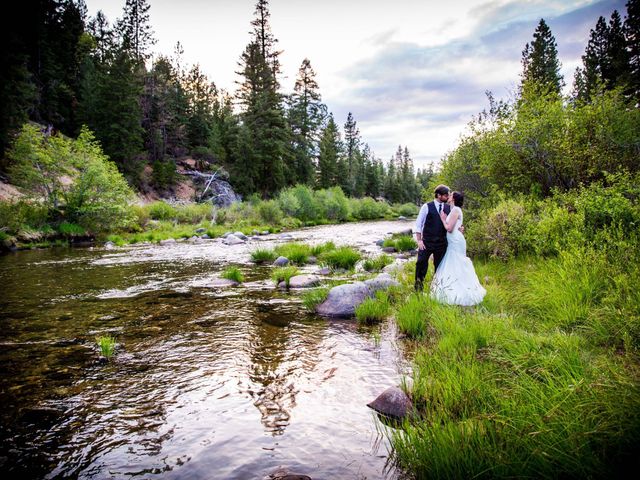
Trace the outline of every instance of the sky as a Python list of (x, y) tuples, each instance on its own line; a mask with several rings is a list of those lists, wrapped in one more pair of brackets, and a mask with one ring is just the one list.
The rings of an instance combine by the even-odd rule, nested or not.
[[(270, 0), (272, 30), (279, 43), (283, 76), (280, 81), (286, 94), (292, 91), (297, 71), (304, 58), (309, 58), (316, 73), (323, 101), (341, 126), (345, 123), (349, 111), (353, 113), (362, 137), (380, 159), (388, 160), (399, 145), (407, 146), (417, 167), (422, 168), (431, 163), (437, 165), (445, 153), (455, 148), (471, 117), (487, 107), (485, 91), (490, 90), (498, 100), (511, 98), (519, 82), (521, 53), (541, 18), (545, 19), (556, 39), (567, 92), (572, 86), (574, 69), (579, 65), (591, 31), (600, 15), (608, 19), (615, 8), (624, 16), (626, 0), (479, 0)], [(178, 40), (183, 45), (185, 63), (199, 63), (203, 70), (219, 88), (235, 92), (239, 57), (249, 40), (255, 0), (149, 0), (151, 22), (157, 42), (153, 49), (156, 54), (171, 55)], [(120, 17), (125, 0), (86, 0), (90, 17), (102, 9), (111, 23)]]

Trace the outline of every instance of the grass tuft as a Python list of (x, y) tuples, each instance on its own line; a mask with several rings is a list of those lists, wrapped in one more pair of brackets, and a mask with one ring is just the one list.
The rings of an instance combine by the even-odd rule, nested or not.
[(315, 312), (316, 306), (323, 302), (327, 297), (330, 287), (319, 287), (307, 291), (302, 294), (302, 300), (303, 304), (308, 311)]
[(251, 252), (251, 257), (254, 262), (259, 264), (264, 263), (273, 262), (277, 257), (276, 253), (270, 249), (259, 248)]
[(382, 270), (386, 266), (393, 262), (393, 258), (391, 256), (384, 254), (374, 258), (368, 258), (364, 260), (363, 266), (364, 270), (370, 272), (378, 272)]
[(222, 278), (234, 281), (240, 283), (244, 282), (244, 275), (237, 266), (231, 266), (224, 270), (221, 276)]
[(385, 319), (389, 316), (391, 309), (390, 301), (385, 292), (379, 290), (374, 298), (366, 298), (361, 304), (356, 307), (355, 314), (358, 323), (362, 323), (369, 324), (378, 322)]
[(289, 287), (290, 278), (299, 274), (298, 268), (294, 266), (286, 266), (277, 268), (273, 271), (271, 276), (272, 280), (276, 283), (276, 287), (280, 282), (284, 281), (287, 288)]
[(353, 248), (344, 246), (325, 252), (320, 255), (321, 260), (327, 264), (332, 268), (342, 268), (347, 270), (352, 269), (359, 260), (360, 260), (361, 256), (359, 252)]
[(96, 338), (96, 342), (102, 356), (108, 359), (112, 357), (115, 352), (116, 345), (116, 341), (114, 337), (109, 335), (110, 336), (100, 336)]

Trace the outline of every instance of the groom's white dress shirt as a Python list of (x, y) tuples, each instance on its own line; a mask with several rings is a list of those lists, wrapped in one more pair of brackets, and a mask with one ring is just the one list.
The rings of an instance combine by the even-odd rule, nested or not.
[[(428, 212), (428, 203), (423, 204), (417, 217), (414, 229), (414, 233), (422, 233)], [(438, 201), (438, 200), (434, 199), (433, 202), (436, 208), (436, 211), (439, 211), (441, 204), (444, 210), (444, 203)]]

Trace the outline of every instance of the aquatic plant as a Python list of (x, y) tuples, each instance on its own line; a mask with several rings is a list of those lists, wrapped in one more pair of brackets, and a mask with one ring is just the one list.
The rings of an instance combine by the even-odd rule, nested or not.
[(355, 315), (358, 323), (365, 323), (367, 324), (382, 321), (389, 316), (391, 308), (390, 302), (385, 292), (379, 290), (374, 298), (368, 298), (355, 308)]
[(337, 268), (352, 269), (361, 257), (361, 254), (356, 250), (350, 247), (344, 246), (325, 252), (320, 255), (321, 260), (332, 268)]
[(276, 246), (274, 250), (277, 255), (284, 256), (292, 263), (299, 265), (307, 263), (309, 255), (311, 257), (311, 247), (307, 244), (296, 242), (288, 243)]
[(259, 248), (251, 252), (251, 256), (252, 260), (256, 263), (263, 263), (272, 262), (276, 259), (277, 255), (273, 250), (264, 248)]
[(116, 343), (115, 337), (109, 335), (105, 336), (100, 336), (96, 338), (96, 342), (99, 349), (101, 355), (108, 359), (115, 353)]
[(226, 269), (222, 272), (221, 277), (230, 280), (234, 281), (241, 284), (244, 280), (244, 275), (237, 266), (231, 266)]

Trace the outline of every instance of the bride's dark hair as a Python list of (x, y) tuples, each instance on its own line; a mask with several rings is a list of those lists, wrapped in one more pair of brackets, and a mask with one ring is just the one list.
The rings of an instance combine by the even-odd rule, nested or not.
[(455, 191), (452, 193), (454, 205), (458, 207), (462, 207), (464, 202), (464, 196), (461, 192)]

